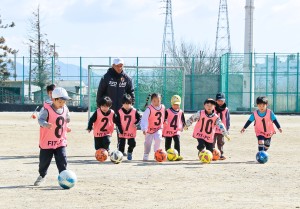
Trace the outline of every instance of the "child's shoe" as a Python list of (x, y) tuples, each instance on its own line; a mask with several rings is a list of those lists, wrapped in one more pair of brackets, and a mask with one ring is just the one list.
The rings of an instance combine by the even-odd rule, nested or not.
[(183, 157), (179, 155), (177, 159), (175, 160), (178, 161), (184, 160), (183, 159)]
[(128, 151), (127, 158), (128, 160), (132, 160), (132, 153), (129, 153)]
[(225, 160), (227, 158), (224, 156), (222, 154), (219, 160)]
[(148, 161), (149, 159), (149, 154), (144, 154), (143, 161)]
[(122, 155), (126, 157), (127, 155), (127, 153), (126, 152), (121, 153), (124, 154)]
[(39, 176), (36, 180), (34, 184), (34, 186), (39, 186), (45, 182), (45, 177)]

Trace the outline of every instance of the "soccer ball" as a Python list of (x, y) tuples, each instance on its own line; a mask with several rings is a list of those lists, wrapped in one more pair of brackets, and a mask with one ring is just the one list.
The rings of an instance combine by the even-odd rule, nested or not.
[(167, 157), (167, 152), (161, 149), (158, 149), (155, 153), (155, 160), (158, 162), (162, 162), (166, 161)]
[(213, 160), (215, 161), (220, 159), (221, 152), (217, 149), (214, 149), (212, 155), (213, 153)]
[(202, 150), (199, 154), (199, 160), (203, 163), (208, 163), (206, 164), (210, 163), (213, 157), (213, 153), (212, 155), (211, 151), (207, 150)]
[(170, 161), (176, 161), (176, 160), (178, 157), (178, 151), (175, 149), (170, 148), (170, 149), (167, 150), (167, 159)]
[(113, 151), (110, 156), (110, 158), (111, 162), (112, 162), (116, 164), (117, 164), (121, 163), (123, 159), (123, 155), (122, 152), (121, 152), (117, 150), (115, 151)]
[(73, 171), (69, 170), (65, 170), (61, 172), (58, 176), (58, 182), (60, 186), (64, 189), (69, 189), (75, 186), (75, 185), (77, 181), (77, 177), (75, 173)]
[(97, 150), (96, 150), (95, 154), (95, 158), (100, 162), (102, 162), (106, 161), (108, 157), (108, 153), (106, 149), (101, 148)]
[(269, 157), (268, 153), (264, 151), (259, 151), (256, 155), (256, 159), (259, 163), (263, 164), (267, 162), (268, 161), (268, 157)]

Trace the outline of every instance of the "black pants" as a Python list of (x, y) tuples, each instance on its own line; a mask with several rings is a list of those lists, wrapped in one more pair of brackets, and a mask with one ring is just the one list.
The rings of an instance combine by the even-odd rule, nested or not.
[(216, 143), (217, 143), (217, 146), (221, 153), (222, 156), (224, 152), (223, 150), (223, 147), (225, 143), (224, 136), (221, 134), (215, 134), (214, 139), (214, 148)]
[(171, 148), (172, 142), (172, 138), (174, 141), (174, 147), (178, 152), (179, 156), (180, 154), (180, 137), (178, 134), (177, 136), (169, 137), (165, 137), (165, 150), (167, 150)]
[[(136, 142), (135, 138), (129, 138), (131, 139), (127, 139), (128, 149), (128, 153), (132, 153), (134, 148), (135, 148), (136, 144)], [(125, 138), (117, 138), (119, 139), (118, 150), (123, 153), (124, 153), (125, 148), (126, 140)]]
[(94, 137), (94, 140), (95, 150), (97, 150), (101, 148), (106, 149), (107, 151), (109, 150), (109, 146), (111, 142), (111, 136), (106, 136), (102, 137)]
[(206, 148), (208, 150), (212, 152), (213, 152), (214, 145), (213, 143), (209, 143), (207, 142), (203, 139), (196, 139), (198, 140), (198, 144), (197, 148), (200, 152), (201, 151)]
[(67, 169), (67, 165), (66, 148), (64, 147), (60, 147), (56, 149), (40, 149), (39, 162), (39, 172), (42, 177), (46, 176), (47, 172), (48, 169), (52, 160), (54, 154), (56, 164), (59, 171), (59, 173)]

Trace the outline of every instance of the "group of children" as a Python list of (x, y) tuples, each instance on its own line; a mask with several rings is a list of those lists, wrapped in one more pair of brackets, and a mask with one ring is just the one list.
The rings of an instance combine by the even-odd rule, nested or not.
[[(186, 120), (183, 112), (180, 108), (181, 102), (180, 96), (174, 95), (171, 99), (171, 106), (167, 110), (161, 102), (162, 98), (159, 93), (154, 93), (149, 96), (151, 100), (150, 105), (146, 104), (147, 107), (142, 116), (138, 112), (133, 106), (133, 102), (131, 96), (127, 94), (123, 95), (122, 106), (116, 113), (111, 109), (112, 101), (109, 97), (105, 96), (97, 104), (98, 108), (89, 120), (87, 129), (90, 133), (93, 129), (94, 139), (94, 145), (96, 150), (103, 148), (110, 152), (111, 137), (116, 125), (118, 137), (118, 149), (125, 155), (125, 149), (126, 139), (128, 144), (127, 157), (128, 161), (133, 159), (133, 151), (136, 145), (136, 135), (139, 125), (145, 137), (143, 161), (148, 161), (153, 141), (154, 141), (154, 152), (161, 148), (161, 143), (165, 137), (165, 150), (171, 149), (172, 140), (174, 140), (174, 147), (178, 152), (179, 156), (177, 160), (182, 160), (183, 158), (180, 154), (180, 136), (182, 131), (188, 129), (196, 121), (192, 136), (198, 141), (198, 153), (205, 149), (212, 151), (216, 149), (220, 150), (221, 154), (220, 160), (225, 160), (223, 148), (225, 142), (224, 137), (230, 140), (229, 132), (230, 124), (230, 114), (225, 101), (225, 95), (222, 93), (218, 93), (215, 100), (210, 98), (204, 100), (204, 109), (199, 111)], [(65, 104), (66, 100), (70, 99), (65, 89), (51, 85), (47, 87), (47, 92), (51, 100), (44, 103), (44, 105), (39, 114), (40, 136), (39, 176), (34, 184), (37, 186), (44, 182), (47, 170), (54, 155), (59, 172), (66, 170), (67, 165), (67, 161), (65, 148), (67, 144), (66, 133), (71, 131), (67, 124), (70, 122), (69, 110)], [(242, 134), (248, 126), (254, 121), (255, 130), (258, 141), (258, 149), (267, 151), (270, 146), (271, 138), (275, 132), (273, 122), (281, 133), (281, 128), (274, 113), (267, 108), (268, 102), (267, 97), (258, 97), (256, 101), (258, 108), (250, 117), (241, 131)]]

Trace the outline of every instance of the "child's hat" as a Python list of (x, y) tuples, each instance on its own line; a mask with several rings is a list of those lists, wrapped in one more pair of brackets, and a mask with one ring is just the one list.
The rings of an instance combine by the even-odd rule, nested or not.
[(220, 92), (216, 94), (216, 101), (219, 100), (225, 101), (225, 94), (221, 92)]
[(62, 87), (58, 87), (54, 89), (52, 93), (52, 97), (53, 99), (58, 98), (64, 100), (69, 100), (71, 99), (68, 95), (67, 91), (63, 88)]
[(175, 105), (173, 104), (180, 105), (181, 103), (181, 97), (178, 95), (174, 95), (173, 97), (172, 95), (171, 101), (171, 105)]
[(209, 103), (215, 105), (216, 105), (215, 99), (214, 101), (212, 98), (209, 98), (204, 101), (204, 105)]

